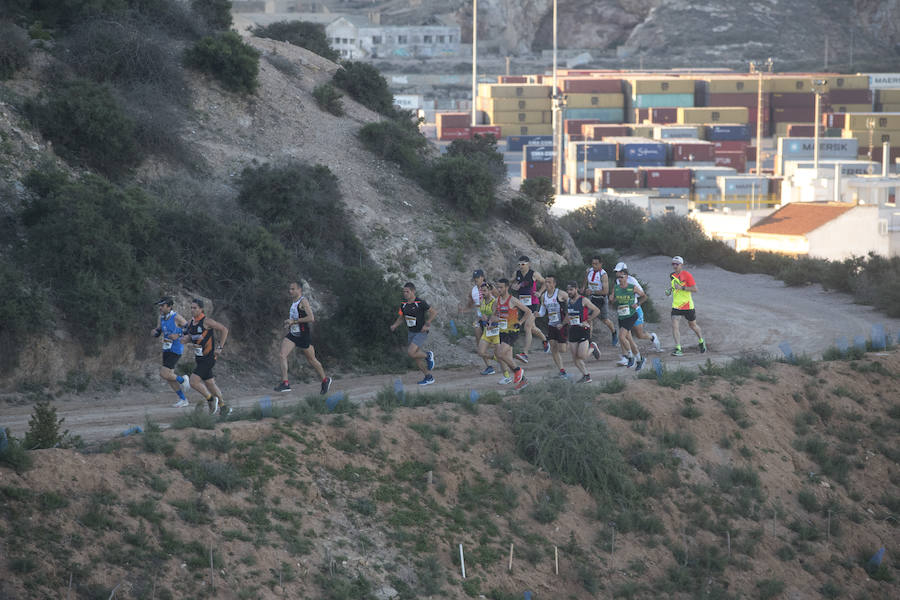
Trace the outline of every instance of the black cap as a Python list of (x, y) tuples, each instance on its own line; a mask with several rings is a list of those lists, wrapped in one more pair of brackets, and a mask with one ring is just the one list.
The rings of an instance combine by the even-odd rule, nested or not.
[(530, 261), (529, 257), (524, 255), (523, 255), (518, 258), (518, 262), (520, 262), (529, 263)]
[(473, 274), (472, 278), (475, 279), (479, 277), (483, 277), (485, 272), (481, 269), (476, 269), (473, 273)]
[(155, 304), (158, 306), (167, 305), (172, 306), (174, 305), (174, 301), (172, 297), (163, 297)]

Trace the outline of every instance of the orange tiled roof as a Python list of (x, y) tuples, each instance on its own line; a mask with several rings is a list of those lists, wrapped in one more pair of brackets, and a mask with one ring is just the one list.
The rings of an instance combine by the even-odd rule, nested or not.
[(857, 206), (851, 203), (819, 202), (795, 202), (787, 205), (761, 220), (747, 231), (750, 233), (773, 234), (785, 235), (804, 235), (811, 232)]

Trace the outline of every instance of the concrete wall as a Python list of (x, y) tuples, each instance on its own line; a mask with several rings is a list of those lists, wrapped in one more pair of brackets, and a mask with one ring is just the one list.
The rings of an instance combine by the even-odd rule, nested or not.
[(326, 34), (333, 48), (339, 52), (342, 57), (351, 59), (400, 57), (405, 58), (450, 57), (459, 55), (460, 30), (459, 26), (382, 26), (372, 24), (358, 27), (345, 19), (339, 19), (326, 26)]
[(833, 260), (842, 260), (855, 256), (866, 256), (870, 251), (885, 257), (890, 255), (890, 239), (886, 230), (879, 231), (879, 211), (877, 206), (857, 206), (807, 235), (809, 246), (809, 255), (814, 258), (821, 258)]
[(738, 250), (756, 250), (774, 252), (795, 255), (806, 255), (809, 251), (809, 245), (805, 236), (792, 236), (765, 234), (758, 234), (750, 233), (744, 238), (738, 240)]

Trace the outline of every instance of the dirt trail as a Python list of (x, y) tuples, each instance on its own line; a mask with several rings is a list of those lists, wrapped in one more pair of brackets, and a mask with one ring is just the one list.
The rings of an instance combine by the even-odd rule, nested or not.
[[(664, 348), (661, 354), (649, 352), (647, 368), (651, 369), (652, 358), (659, 358), (669, 367), (683, 366), (694, 367), (708, 359), (723, 362), (745, 351), (762, 352), (780, 356), (779, 343), (787, 340), (795, 353), (817, 357), (843, 335), (851, 344), (855, 336), (869, 336), (873, 324), (879, 324), (895, 336), (900, 329), (900, 320), (889, 318), (869, 307), (854, 304), (848, 295), (824, 291), (819, 285), (793, 289), (766, 275), (737, 275), (712, 266), (693, 267), (688, 261), (687, 268), (695, 277), (700, 291), (695, 296), (698, 319), (710, 348), (706, 356), (697, 353), (694, 334), (683, 325), (681, 331), (687, 354), (679, 359), (668, 355), (673, 343), (667, 313), (668, 299), (664, 295), (669, 269), (669, 257), (625, 258), (632, 273), (649, 284), (649, 293), (663, 317), (661, 322), (648, 328), (659, 332)], [(55, 404), (66, 428), (90, 442), (116, 437), (131, 425), (142, 425), (147, 417), (166, 426), (182, 411), (169, 407), (176, 398), (161, 381), (155, 380), (151, 390), (140, 389), (102, 396), (94, 394), (61, 397)], [(478, 357), (470, 354), (470, 366), (444, 369), (438, 352), (435, 385), (418, 390), (415, 382), (422, 377), (417, 371), (401, 375), (337, 376), (331, 394), (343, 392), (346, 400), (360, 402), (370, 399), (385, 386), (391, 386), (398, 377), (409, 392), (489, 390), (508, 391), (510, 386), (498, 386), (499, 375), (482, 377), (477, 373), (482, 367)], [(318, 384), (295, 384), (291, 393), (275, 394), (268, 385), (249, 386), (236, 381), (221, 384), (233, 406), (244, 408), (252, 406), (265, 396), (270, 396), (276, 405), (293, 402), (307, 395), (318, 393)], [(635, 372), (613, 365), (619, 354), (606, 342), (601, 348), (601, 361), (589, 360), (589, 369), (595, 382), (615, 376), (633, 379)], [(0, 427), (8, 427), (14, 436), (22, 436), (27, 429), (32, 405), (0, 404)], [(531, 383), (555, 376), (556, 370), (549, 355), (539, 352), (539, 343), (535, 341), (526, 373)], [(569, 357), (564, 355), (564, 363), (571, 374), (576, 373)], [(470, 343), (465, 340), (459, 343), (462, 348)]]

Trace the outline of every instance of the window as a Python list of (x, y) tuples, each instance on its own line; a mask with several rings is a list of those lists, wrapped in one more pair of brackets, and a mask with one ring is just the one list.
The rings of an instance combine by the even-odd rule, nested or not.
[(333, 39), (333, 43), (336, 44), (340, 44), (340, 38), (338, 37), (334, 37)]
[(437, 42), (441, 44), (445, 43), (445, 36), (443, 35), (438, 35), (437, 38)]
[(449, 35), (447, 39), (448, 41), (448, 43), (453, 43), (453, 36), (451, 35)]
[(429, 35), (424, 35), (423, 38), (423, 42), (427, 44), (429, 44), (433, 42), (433, 36)]
[(406, 44), (407, 42), (407, 36), (405, 35), (398, 35), (397, 38), (397, 43), (400, 44)]
[(342, 38), (342, 42), (345, 44), (349, 44), (349, 39), (347, 38)]
[(381, 36), (372, 36), (372, 44), (380, 44), (382, 43), (382, 39)]

